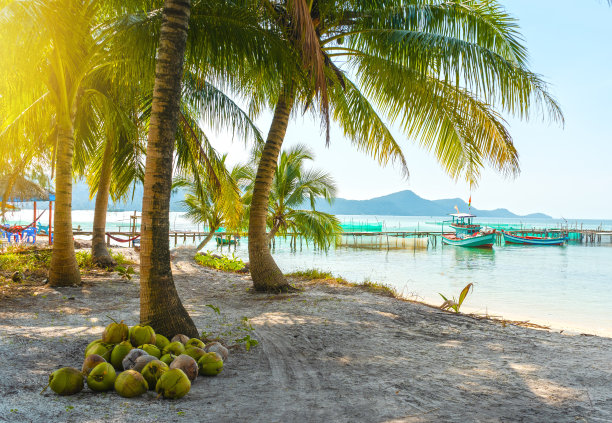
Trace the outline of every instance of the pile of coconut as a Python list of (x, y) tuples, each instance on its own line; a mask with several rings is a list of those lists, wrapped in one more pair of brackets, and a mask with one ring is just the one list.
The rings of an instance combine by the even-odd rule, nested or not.
[(97, 392), (102, 392), (114, 389), (120, 395), (127, 398), (135, 397), (154, 389), (160, 398), (177, 399), (186, 395), (199, 374), (205, 376), (217, 376), (222, 370), (224, 361), (228, 356), (228, 350), (217, 341), (206, 345), (199, 339), (179, 334), (169, 340), (161, 334), (156, 334), (150, 326), (137, 325), (130, 328), (122, 321), (109, 324), (105, 329), (101, 339), (91, 342), (85, 350), (85, 359), (81, 371), (74, 368), (66, 367), (53, 372), (49, 378), (49, 387), (59, 395), (72, 395), (82, 391), (85, 381), (90, 389)]

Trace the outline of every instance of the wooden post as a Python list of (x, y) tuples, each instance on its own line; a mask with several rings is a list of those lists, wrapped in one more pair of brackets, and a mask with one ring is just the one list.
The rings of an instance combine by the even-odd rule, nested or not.
[(49, 204), (49, 220), (48, 237), (49, 245), (51, 245), (53, 244), (52, 237), (52, 209), (53, 211), (52, 205), (52, 201), (50, 201)]

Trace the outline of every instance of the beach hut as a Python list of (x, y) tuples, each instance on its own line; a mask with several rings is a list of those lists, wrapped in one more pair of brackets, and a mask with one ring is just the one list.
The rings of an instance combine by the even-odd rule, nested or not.
[(37, 215), (37, 202), (44, 201), (49, 201), (49, 228), (48, 233), (50, 245), (52, 242), (52, 202), (55, 201), (55, 194), (48, 190), (22, 176), (14, 176), (6, 175), (0, 177), (0, 210), (5, 211), (7, 203), (21, 203), (32, 202), (34, 211), (33, 224), (36, 225)]

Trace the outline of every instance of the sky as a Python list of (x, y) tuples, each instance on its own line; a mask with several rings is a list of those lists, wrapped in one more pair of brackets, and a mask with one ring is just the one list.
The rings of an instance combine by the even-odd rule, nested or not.
[[(484, 171), (478, 186), (471, 193), (473, 207), (481, 209), (506, 208), (518, 214), (541, 212), (557, 218), (576, 219), (612, 219), (612, 7), (602, 0), (506, 0), (502, 3), (519, 21), (529, 54), (530, 69), (544, 78), (550, 85), (550, 90), (560, 104), (565, 116), (565, 126), (543, 122), (537, 118), (528, 122), (509, 120), (509, 127), (519, 154), (521, 171), (517, 178), (507, 179), (490, 170)], [(332, 123), (331, 142), (328, 148), (318, 120), (297, 114), (290, 122), (283, 147), (301, 143), (307, 144), (317, 156), (314, 166), (331, 173), (337, 184), (339, 197), (350, 199), (367, 199), (409, 189), (425, 199), (462, 198), (467, 201), (470, 194), (469, 185), (463, 181), (455, 182), (443, 172), (432, 154), (419, 148), (397, 130), (393, 131), (407, 158), (410, 175), (408, 179), (403, 178), (399, 168), (391, 166), (382, 169), (374, 159), (355, 150)], [(233, 141), (225, 134), (212, 137), (214, 146), (221, 152), (228, 152), (229, 164), (246, 160), (249, 153), (241, 141)], [(267, 133), (271, 119), (269, 112), (256, 121), (263, 134)]]

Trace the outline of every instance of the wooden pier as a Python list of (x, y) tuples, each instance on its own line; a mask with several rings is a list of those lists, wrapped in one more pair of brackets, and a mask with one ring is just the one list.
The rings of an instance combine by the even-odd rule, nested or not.
[[(338, 234), (338, 246), (362, 248), (391, 249), (412, 249), (436, 247), (443, 231), (384, 231), (382, 232), (344, 232)], [(511, 231), (523, 235), (539, 235), (543, 236), (563, 233), (568, 234), (570, 243), (590, 245), (607, 244), (612, 244), (612, 231), (599, 229), (552, 229), (548, 230), (534, 229), (522, 229), (522, 230)], [(193, 243), (206, 237), (210, 233), (207, 231), (169, 231), (170, 241), (175, 245), (189, 241)], [(127, 241), (141, 234), (130, 229), (130, 231), (117, 231), (107, 232), (107, 244), (111, 245), (111, 237), (116, 240), (119, 238)], [(242, 237), (247, 237), (247, 232), (219, 232), (214, 235), (227, 240), (238, 240)], [(277, 237), (288, 239), (292, 248), (297, 248), (299, 243), (301, 247), (304, 242), (300, 234), (289, 234)], [(74, 236), (92, 236), (92, 231), (74, 231)], [(502, 233), (498, 230), (498, 245), (503, 243)]]

